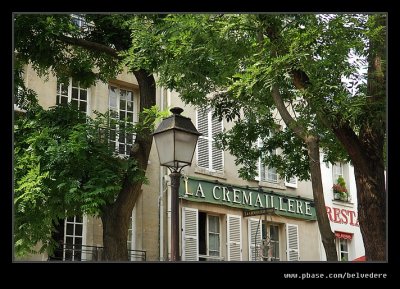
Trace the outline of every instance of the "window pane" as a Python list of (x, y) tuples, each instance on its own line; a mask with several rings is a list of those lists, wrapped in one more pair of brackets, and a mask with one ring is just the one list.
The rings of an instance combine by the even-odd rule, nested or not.
[(126, 101), (121, 99), (120, 102), (120, 110), (126, 110)]
[(78, 89), (76, 88), (72, 88), (72, 99), (78, 99)]
[(109, 103), (110, 107), (115, 108), (117, 107), (117, 95), (115, 90), (117, 89), (114, 87), (110, 87), (109, 92)]
[(83, 225), (81, 224), (76, 224), (75, 227), (75, 236), (82, 236), (82, 229)]
[(124, 111), (120, 111), (120, 112), (119, 116), (120, 120), (125, 120), (126, 116), (126, 112)]
[(62, 84), (61, 85), (61, 94), (66, 95), (68, 95), (68, 85)]
[(219, 217), (215, 216), (209, 216), (209, 231), (215, 233), (219, 233)]
[(133, 138), (132, 134), (128, 134), (126, 139), (126, 143), (132, 144), (133, 142)]
[(278, 241), (279, 241), (279, 231), (278, 226), (271, 225), (270, 228), (270, 232), (271, 240)]
[(82, 217), (80, 216), (75, 216), (75, 222), (78, 223), (82, 223), (83, 221), (82, 222)]
[(134, 123), (133, 122), (133, 113), (128, 112), (127, 115), (128, 122)]
[(212, 251), (219, 251), (219, 235), (217, 234), (209, 234), (209, 250)]
[(126, 90), (121, 89), (120, 92), (120, 99), (125, 101), (127, 97), (126, 94)]
[[(75, 243), (73, 244), (77, 245), (81, 245), (82, 243), (82, 238), (80, 237), (75, 237)], [(76, 245), (75, 247), (77, 247)]]
[(81, 101), (79, 105), (79, 110), (85, 112), (87, 111), (87, 104), (88, 103), (84, 102)]
[(66, 237), (66, 243), (68, 248), (72, 248), (72, 246), (71, 246), (73, 243), (73, 237)]
[(121, 143), (125, 143), (125, 135), (123, 133), (119, 133), (119, 137), (118, 141)]
[(340, 250), (342, 251), (346, 251), (347, 253), (347, 241), (342, 239), (340, 241)]
[(125, 145), (121, 144), (119, 144), (119, 154), (125, 154)]
[(131, 91), (127, 91), (126, 93), (127, 99), (128, 101), (132, 101), (133, 100), (132, 93)]
[(61, 104), (63, 104), (64, 105), (68, 103), (68, 98), (63, 96), (61, 98)]
[(78, 101), (74, 99), (72, 99), (71, 102), (73, 108), (78, 109)]
[(110, 130), (110, 138), (111, 140), (115, 140), (116, 138), (116, 131), (114, 130)]
[(73, 229), (74, 225), (71, 223), (67, 223), (67, 227), (66, 232), (67, 235), (72, 235), (74, 234)]
[(87, 100), (87, 90), (81, 90), (80, 93), (80, 99), (83, 100)]
[(133, 102), (129, 101), (127, 103), (127, 111), (129, 111), (133, 112)]

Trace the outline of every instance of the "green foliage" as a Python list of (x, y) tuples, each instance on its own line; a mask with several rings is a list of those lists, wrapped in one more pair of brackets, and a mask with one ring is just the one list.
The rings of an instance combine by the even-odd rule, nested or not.
[[(48, 110), (38, 109), (35, 114), (29, 114), (16, 117), (14, 128), (14, 217), (15, 224), (14, 231), (16, 255), (22, 255), (28, 253), (37, 242), (41, 241), (43, 245), (42, 250), (52, 250), (53, 243), (51, 236), (55, 223), (59, 219), (81, 214), (94, 215), (99, 215), (105, 205), (113, 203), (121, 189), (123, 179), (126, 174), (131, 182), (146, 182), (145, 172), (139, 169), (135, 159), (118, 157), (115, 151), (108, 144), (110, 117), (108, 113), (103, 114), (97, 113), (95, 119), (88, 118), (85, 114), (74, 109), (70, 105), (53, 107)], [(152, 130), (154, 126), (154, 121), (161, 115), (155, 107), (142, 112), (144, 122), (136, 126), (126, 126), (126, 131), (133, 132), (139, 135), (145, 128)], [(125, 122), (121, 121), (117, 125), (121, 125)]]
[[(14, 23), (14, 46), (16, 53), (16, 61), (20, 65), (30, 63), (40, 76), (46, 76), (50, 71), (62, 81), (69, 77), (73, 77), (80, 81), (81, 85), (85, 87), (92, 85), (98, 80), (106, 82), (111, 78), (114, 78), (119, 71), (119, 61), (103, 52), (96, 50), (85, 49), (78, 46), (70, 45), (66, 38), (74, 39), (93, 38), (92, 34), (101, 33), (96, 30), (94, 25), (89, 29), (83, 30), (72, 23), (70, 14), (15, 14)], [(118, 32), (115, 27), (110, 26), (109, 30), (114, 29), (114, 33)], [(97, 72), (92, 68), (100, 68)], [(107, 43), (103, 44), (107, 46), (111, 44)]]
[[(128, 21), (132, 34), (132, 45), (126, 54), (126, 63), (132, 66), (143, 67), (160, 75), (159, 82), (168, 88), (177, 90), (185, 102), (195, 105), (211, 105), (215, 110), (214, 117), (235, 122), (233, 128), (219, 136), (219, 145), (234, 154), (242, 178), (254, 178), (256, 167), (255, 162), (260, 156), (264, 164), (277, 167), (279, 174), (289, 176), (295, 175), (302, 179), (309, 178), (309, 158), (303, 143), (295, 139), (291, 128), (283, 128), (270, 137), (267, 132), (275, 129), (276, 108), (271, 95), (272, 84), (278, 84), (283, 98), (298, 123), (318, 138), (326, 162), (344, 161), (350, 159), (326, 123), (349, 124), (356, 133), (368, 119), (379, 117), (385, 113), (385, 102), (380, 102), (370, 106), (366, 92), (366, 73), (368, 44), (371, 34), (382, 40), (383, 26), (374, 25), (377, 15), (353, 14), (198, 14), (173, 14), (160, 17), (153, 15), (137, 16)], [(303, 79), (305, 86), (302, 90), (293, 85), (293, 74), (297, 71), (303, 71), (308, 75)], [(269, 152), (273, 147), (282, 149), (282, 156), (272, 156)], [(257, 135), (263, 138), (263, 146), (259, 148), (254, 145)]]

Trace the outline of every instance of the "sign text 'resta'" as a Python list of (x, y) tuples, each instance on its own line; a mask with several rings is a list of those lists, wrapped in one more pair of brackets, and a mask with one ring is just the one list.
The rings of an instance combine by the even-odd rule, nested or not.
[(200, 180), (192, 178), (186, 178), (181, 180), (179, 197), (192, 201), (205, 202), (250, 210), (269, 208), (275, 208), (275, 213), (281, 215), (310, 220), (316, 220), (315, 208), (311, 206), (312, 200), (299, 197), (293, 197), (273, 192), (267, 192), (226, 185), (219, 182), (218, 183), (206, 180)]

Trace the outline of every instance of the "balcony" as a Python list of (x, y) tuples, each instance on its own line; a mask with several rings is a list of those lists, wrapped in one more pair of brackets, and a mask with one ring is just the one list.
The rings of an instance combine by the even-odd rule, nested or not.
[[(92, 262), (105, 261), (103, 255), (104, 247), (92, 246), (81, 245), (75, 244), (63, 244), (63, 246), (56, 249), (54, 252), (53, 256), (49, 257), (47, 261), (70, 261), (74, 262), (87, 261)], [(128, 250), (128, 261), (146, 261), (146, 251), (140, 250)]]

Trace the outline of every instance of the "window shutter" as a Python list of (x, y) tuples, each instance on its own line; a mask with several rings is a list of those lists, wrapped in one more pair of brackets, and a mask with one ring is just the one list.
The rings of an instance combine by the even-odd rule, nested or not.
[(299, 253), (299, 242), (298, 229), (298, 225), (290, 224), (286, 224), (287, 244), (287, 260), (290, 261), (298, 261), (300, 260)]
[(249, 219), (248, 220), (248, 231), (249, 253), (249, 261), (262, 261), (262, 257), (260, 255), (260, 250), (262, 239), (262, 231), (261, 233), (262, 228), (260, 220), (251, 218)]
[(227, 215), (227, 235), (228, 257), (228, 261), (241, 261), (242, 259), (242, 255), (241, 232), (241, 217), (239, 216), (231, 215)]
[(182, 210), (183, 229), (182, 236), (183, 240), (182, 241), (182, 261), (198, 261), (199, 259), (198, 254), (199, 250), (198, 245), (198, 209), (187, 208), (183, 207)]
[(197, 147), (197, 165), (200, 167), (208, 169), (209, 167), (209, 148), (208, 139), (209, 135), (208, 130), (208, 111), (205, 109), (200, 109), (198, 110), (197, 111), (197, 128), (200, 133), (202, 133), (198, 140)]
[[(261, 158), (258, 158), (256, 165), (258, 169), (258, 173), (256, 177), (255, 176), (255, 180), (260, 181), (265, 181), (263, 180), (266, 179), (261, 176), (265, 175), (265, 167), (263, 168), (263, 166), (261, 164)], [(260, 138), (258, 138), (257, 143), (256, 143), (258, 148), (260, 148), (262, 146), (262, 142)], [(261, 170), (263, 169), (263, 171)]]
[[(216, 148), (214, 139), (217, 135), (218, 134), (222, 132), (222, 123), (220, 120), (219, 122), (217, 118), (212, 118), (212, 115), (211, 115), (212, 139), (212, 169), (216, 170), (217, 171), (223, 171), (223, 150), (219, 149)], [(211, 112), (209, 113), (211, 114), (213, 113)]]

